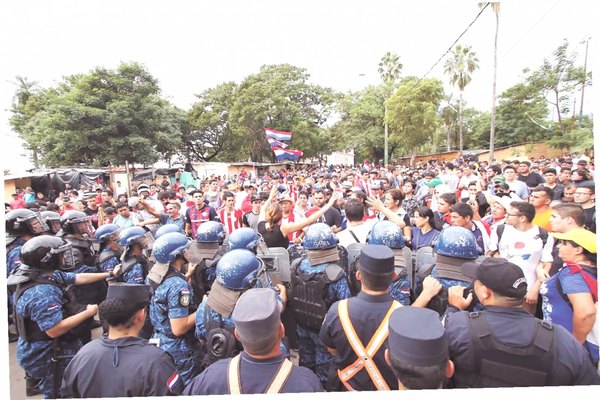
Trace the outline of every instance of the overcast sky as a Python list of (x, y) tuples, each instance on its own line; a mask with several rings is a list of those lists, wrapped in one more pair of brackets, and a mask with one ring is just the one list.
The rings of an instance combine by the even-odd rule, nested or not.
[[(116, 68), (121, 61), (138, 61), (159, 81), (164, 97), (186, 110), (194, 101), (194, 95), (225, 81), (239, 82), (246, 76), (257, 72), (262, 64), (287, 63), (308, 69), (312, 82), (342, 91), (357, 90), (379, 82), (376, 64), (387, 50), (398, 54), (403, 65), (402, 75), (424, 76), (480, 12), (477, 1), (422, 1), (416, 2), (384, 0), (354, 1), (342, 0), (266, 1), (253, 0), (185, 1), (44, 1), (20, 0), (1, 3), (0, 8), (0, 40), (2, 52), (0, 59), (0, 129), (10, 155), (2, 160), (17, 170), (23, 163), (19, 143), (7, 122), (11, 100), (16, 88), (13, 82), (16, 75), (24, 76), (44, 87), (53, 86), (65, 75), (88, 72), (96, 66)], [(511, 1), (501, 2), (498, 47), (498, 93), (523, 80), (522, 68), (537, 68), (566, 38), (583, 65), (586, 44), (578, 44), (592, 36), (592, 1), (557, 0), (535, 1)], [(480, 66), (464, 92), (469, 106), (488, 111), (492, 101), (492, 71), (495, 16), (489, 6), (460, 40), (459, 44), (472, 46), (478, 57)], [(458, 92), (449, 85), (442, 70), (446, 55), (427, 75), (444, 81), (447, 93)], [(584, 111), (590, 112), (593, 99), (592, 90), (585, 91)], [(595, 42), (591, 39), (588, 66), (591, 71)]]

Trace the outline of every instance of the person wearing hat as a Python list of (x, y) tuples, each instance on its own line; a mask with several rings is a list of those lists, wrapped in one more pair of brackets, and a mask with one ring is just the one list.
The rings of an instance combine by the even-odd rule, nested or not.
[(217, 213), (214, 208), (205, 203), (205, 196), (203, 191), (199, 189), (194, 189), (189, 194), (192, 198), (193, 204), (186, 209), (185, 218), (186, 222), (185, 229), (186, 234), (195, 240), (197, 231), (202, 222), (211, 221), (221, 222)]
[(484, 217), (483, 221), (490, 226), (490, 235), (493, 230), (499, 225), (505, 223), (507, 210), (510, 208), (510, 204), (513, 200), (506, 196), (501, 197), (494, 195), (489, 196), (490, 208), (490, 213)]
[(64, 398), (163, 396), (181, 394), (184, 387), (182, 380), (178, 373), (172, 357), (163, 350), (153, 345), (138, 335), (144, 325), (150, 298), (150, 286), (124, 283), (117, 283), (109, 287), (106, 300), (99, 304), (100, 318), (108, 324), (108, 333), (102, 337), (89, 343), (79, 350), (66, 369), (63, 377), (61, 391)]
[[(357, 391), (398, 389), (398, 382), (384, 357), (384, 351), (387, 340), (389, 315), (402, 304), (394, 301), (388, 292), (388, 288), (395, 278), (394, 253), (389, 247), (382, 245), (368, 244), (362, 248), (359, 256), (356, 277), (361, 283), (361, 290), (357, 296), (335, 302), (330, 307), (320, 329), (319, 337), (334, 357), (334, 366), (337, 371), (336, 376), (330, 375), (327, 389), (338, 391)], [(429, 278), (427, 285), (429, 294), (429, 283), (436, 280)], [(363, 347), (368, 343), (367, 348)]]
[[(574, 385), (600, 385), (600, 378), (583, 347), (568, 331), (561, 326), (537, 319), (522, 308), (527, 289), (527, 282), (521, 268), (503, 258), (487, 257), (480, 262), (467, 262), (461, 266), (462, 273), (474, 280), (474, 291), (465, 296), (465, 287), (453, 286), (448, 291), (449, 308), (443, 319), (447, 335), (450, 359), (454, 362), (455, 368), (452, 384), (457, 388), (512, 387)], [(466, 309), (474, 299), (474, 293), (485, 308), (480, 312), (459, 311)]]
[(295, 366), (282, 353), (280, 344), (285, 332), (284, 327), (280, 319), (280, 305), (274, 290), (266, 288), (247, 289), (238, 299), (232, 313), (235, 337), (243, 347), (243, 351), (234, 357), (220, 360), (212, 364), (188, 384), (183, 393), (185, 395), (246, 394), (277, 393), (320, 392), (323, 390), (317, 377), (307, 368)]
[(542, 308), (545, 320), (564, 327), (568, 331), (572, 333), (579, 343), (585, 347), (595, 365), (598, 365), (599, 357), (600, 320), (596, 314), (596, 307), (598, 299), (596, 241), (596, 234), (582, 228), (576, 228), (565, 232), (553, 232), (552, 236), (558, 240), (558, 256), (563, 260), (563, 265), (556, 274), (544, 281), (540, 290), (542, 297)]
[(388, 347), (385, 351), (385, 357), (398, 381), (398, 385), (400, 390), (421, 389), (442, 389), (445, 380), (454, 374), (454, 364), (449, 358), (448, 345), (445, 330), (439, 319), (439, 315), (432, 310), (409, 306), (396, 309), (389, 318), (389, 328)]
[[(281, 223), (284, 224), (292, 223), (306, 219), (300, 214), (294, 211), (294, 201), (288, 194), (284, 194), (279, 200), (279, 203), (281, 207), (282, 214)], [(288, 240), (292, 243), (299, 244), (306, 233), (301, 229), (288, 233)]]

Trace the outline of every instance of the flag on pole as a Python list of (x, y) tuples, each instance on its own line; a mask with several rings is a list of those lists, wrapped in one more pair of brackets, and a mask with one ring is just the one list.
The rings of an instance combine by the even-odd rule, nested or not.
[(288, 141), (292, 139), (292, 133), (290, 132), (286, 132), (278, 131), (271, 129), (267, 128), (263, 128), (265, 129), (265, 134), (267, 138), (271, 138), (280, 141)]
[(290, 159), (295, 160), (303, 156), (303, 152), (300, 150), (287, 149), (283, 149), (279, 147), (274, 147), (272, 148), (275, 154), (278, 161), (281, 161), (285, 159)]
[(371, 169), (371, 165), (366, 158), (363, 163), (363, 168), (369, 170)]
[(267, 140), (272, 148), (275, 147), (287, 148), (288, 146), (288, 145), (278, 140), (268, 137)]

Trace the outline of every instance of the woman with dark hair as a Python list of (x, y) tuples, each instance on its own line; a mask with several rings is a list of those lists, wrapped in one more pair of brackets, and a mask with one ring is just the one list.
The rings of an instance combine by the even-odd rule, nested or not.
[[(385, 207), (395, 214), (399, 216), (400, 220), (402, 221), (399, 225), (402, 229), (405, 241), (410, 241), (411, 234), (410, 217), (408, 213), (403, 209), (401, 205), (404, 199), (403, 192), (399, 189), (391, 189), (384, 193), (383, 200)], [(389, 218), (383, 213), (379, 213), (379, 220), (388, 220)]]
[(597, 275), (597, 255), (596, 234), (582, 228), (575, 228), (565, 233), (553, 232), (552, 236), (558, 240), (558, 255), (563, 261), (563, 265), (559, 272), (543, 282), (540, 291), (542, 298), (542, 308), (545, 320), (562, 326), (574, 335), (577, 341), (586, 348), (595, 366), (599, 363), (599, 347), (600, 325), (596, 310), (596, 304), (598, 300)]
[(69, 398), (110, 397), (130, 397), (178, 395), (183, 391), (183, 382), (179, 376), (171, 356), (163, 350), (149, 343), (138, 335), (145, 322), (150, 296), (150, 285), (118, 283), (109, 287), (106, 300), (99, 305), (100, 319), (108, 324), (108, 333), (101, 338), (89, 343), (81, 349), (68, 365), (64, 375), (62, 387), (62, 397)]
[(437, 201), (437, 211), (434, 212), (434, 218), (432, 226), (436, 229), (440, 231), (444, 228), (451, 225), (451, 214), (450, 210), (452, 206), (456, 203), (456, 197), (455, 193), (444, 193), (439, 195)]
[(338, 192), (334, 193), (326, 204), (313, 213), (307, 218), (300, 221), (281, 223), (283, 213), (281, 207), (278, 202), (272, 203), (278, 191), (278, 185), (274, 184), (270, 192), (269, 198), (263, 203), (259, 216), (258, 231), (262, 236), (267, 247), (283, 247), (287, 249), (290, 245), (288, 235), (293, 232), (300, 230), (309, 225), (315, 222), (332, 206), (339, 197)]
[(579, 186), (589, 184), (594, 185), (594, 183), (593, 179), (591, 175), (588, 171), (584, 170), (577, 169), (573, 171), (571, 175), (571, 179), (576, 186), (579, 187)]
[(413, 214), (413, 224), (416, 226), (411, 229), (412, 233), (411, 247), (413, 251), (415, 251), (422, 247), (432, 246), (434, 241), (436, 240), (440, 233), (440, 231), (434, 228), (433, 225), (434, 216), (433, 212), (429, 207), (421, 206), (416, 209)]
[(405, 181), (402, 187), (402, 191), (404, 198), (402, 201), (401, 208), (403, 208), (409, 216), (413, 215), (415, 210), (419, 207), (419, 202), (417, 197), (415, 193), (417, 186), (415, 181), (409, 179)]

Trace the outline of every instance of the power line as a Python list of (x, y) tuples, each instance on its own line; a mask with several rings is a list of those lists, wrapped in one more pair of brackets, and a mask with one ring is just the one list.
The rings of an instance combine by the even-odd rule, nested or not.
[(440, 57), (426, 73), (416, 82), (414, 86), (416, 86), (431, 72), (448, 53), (451, 52), (454, 46), (471, 27), (477, 20), (483, 12), (490, 4), (490, 2), (487, 2), (470, 24), (467, 27), (450, 46), (446, 52), (440, 56)]

